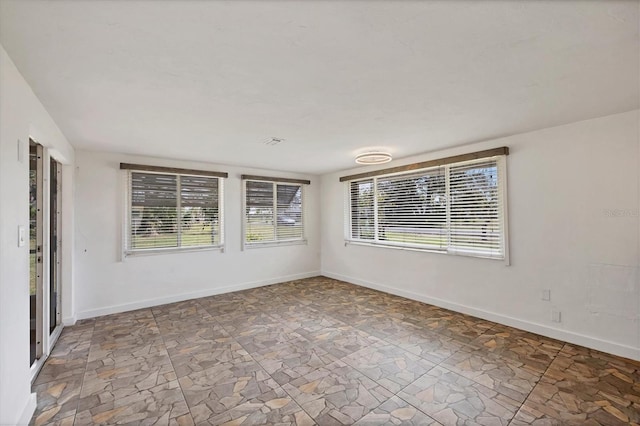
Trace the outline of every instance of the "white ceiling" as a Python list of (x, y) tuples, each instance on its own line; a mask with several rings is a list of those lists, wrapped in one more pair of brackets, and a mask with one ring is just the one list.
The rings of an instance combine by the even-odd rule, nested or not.
[[(401, 2), (317, 1), (14, 1), (0, 0), (0, 41), (71, 143), (77, 147), (317, 174), (352, 167), (355, 154), (381, 147), (399, 157), (639, 108), (639, 1), (594, 1)], [(286, 139), (276, 147), (262, 144), (272, 136)]]

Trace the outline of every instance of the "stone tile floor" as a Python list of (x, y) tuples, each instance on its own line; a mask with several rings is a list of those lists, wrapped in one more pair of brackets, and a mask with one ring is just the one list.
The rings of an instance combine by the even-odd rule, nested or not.
[(39, 403), (31, 424), (46, 425), (131, 424), (147, 425), (248, 425), (269, 424), (290, 425), (333, 424), (385, 425), (623, 425), (640, 423), (640, 363), (635, 362), (432, 306), (322, 277), (318, 277), (80, 321), (76, 326), (66, 328), (34, 384)]

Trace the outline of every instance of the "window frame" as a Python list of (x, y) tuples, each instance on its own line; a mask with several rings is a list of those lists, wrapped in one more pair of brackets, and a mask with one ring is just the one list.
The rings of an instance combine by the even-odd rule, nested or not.
[[(306, 191), (305, 187), (309, 184), (302, 181), (288, 180), (279, 180), (275, 178), (261, 179), (257, 176), (248, 176), (243, 176), (242, 183), (242, 227), (241, 238), (242, 250), (258, 248), (269, 247), (292, 245), (304, 245), (308, 244), (306, 233)], [(277, 236), (277, 231), (278, 227), (277, 220), (278, 211), (277, 206), (277, 185), (297, 186), (300, 188), (301, 220), (301, 237), (297, 238), (280, 240), (277, 239), (264, 241), (255, 241), (251, 242), (247, 241), (248, 216), (247, 211), (247, 182), (254, 182), (269, 183), (273, 185), (273, 222), (274, 236)]]
[[(453, 162), (435, 166), (389, 173), (382, 173), (369, 176), (365, 176), (349, 180), (344, 180), (345, 201), (344, 206), (344, 216), (345, 224), (344, 231), (345, 245), (351, 244), (435, 253), (481, 258), (502, 261), (509, 265), (508, 209), (507, 202), (507, 168), (506, 155), (497, 155), (489, 157), (479, 158), (465, 161)], [(441, 249), (423, 244), (379, 240), (378, 180), (391, 177), (411, 176), (422, 172), (426, 173), (443, 168), (446, 182), (445, 188), (446, 206), (446, 245)], [(488, 161), (495, 161), (497, 170), (497, 185), (499, 221), (501, 229), (500, 242), (503, 251), (500, 256), (492, 255), (488, 253), (451, 247), (451, 232), (450, 223), (451, 219), (450, 190), (449, 184), (451, 168), (467, 165), (480, 164)], [(373, 197), (374, 235), (373, 239), (365, 239), (353, 238), (353, 215), (351, 197), (351, 186), (353, 182), (373, 181)]]
[[(144, 166), (140, 168), (131, 167), (123, 168), (122, 166), (125, 191), (124, 212), (122, 232), (122, 258), (151, 255), (203, 251), (217, 251), (224, 252), (226, 242), (224, 212), (224, 175), (209, 175), (195, 171), (189, 174), (189, 170), (175, 169), (181, 172), (166, 171), (159, 167), (155, 170), (151, 167)], [(217, 203), (218, 207), (218, 230), (220, 239), (218, 244), (194, 246), (158, 247), (148, 248), (131, 248), (131, 225), (133, 206), (132, 173), (156, 174), (176, 177), (176, 220), (178, 232), (177, 240), (181, 243), (180, 233), (182, 229), (181, 224), (181, 176), (190, 177), (217, 179), (218, 191)]]

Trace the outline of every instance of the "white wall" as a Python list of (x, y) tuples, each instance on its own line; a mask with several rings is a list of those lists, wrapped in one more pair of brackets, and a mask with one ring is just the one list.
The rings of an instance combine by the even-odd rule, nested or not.
[[(319, 216), (319, 179), (314, 176), (303, 176), (289, 173), (198, 163), (77, 150), (76, 154), (77, 174), (76, 201), (76, 261), (75, 278), (77, 285), (75, 300), (78, 319), (225, 292), (319, 274), (320, 265)], [(123, 214), (123, 173), (119, 169), (119, 162), (222, 171), (228, 172), (229, 176), (224, 182), (224, 211), (226, 246), (224, 253), (217, 251), (204, 251), (127, 257), (123, 262), (121, 253)], [(242, 219), (241, 174), (246, 174), (311, 179), (311, 184), (305, 188), (305, 228), (309, 244), (241, 250), (241, 225)]]
[[(322, 176), (322, 271), (325, 275), (417, 299), (543, 334), (630, 357), (640, 359), (640, 331), (639, 322), (640, 292), (638, 280), (640, 235), (639, 222), (639, 110), (404, 159), (389, 164), (398, 165), (507, 145), (512, 153), (508, 158), (508, 195), (511, 266), (499, 261), (375, 247), (344, 244), (343, 204), (344, 188), (338, 177), (369, 169), (358, 169)], [(561, 324), (551, 322), (551, 308), (562, 311)], [(552, 302), (541, 301), (541, 289), (551, 289)]]
[[(72, 148), (9, 58), (4, 48), (0, 46), (0, 253), (0, 361), (0, 424), (17, 424), (22, 421), (28, 421), (35, 408), (35, 399), (30, 393), (29, 337), (29, 244), (18, 248), (18, 226), (25, 226), (28, 239), (29, 217), (29, 136), (49, 149), (52, 155), (66, 165), (63, 171), (67, 175), (62, 207), (67, 216), (71, 211), (72, 201), (72, 177), (69, 173), (72, 169), (74, 153)], [(71, 257), (66, 257), (63, 269), (68, 272), (63, 276), (62, 291), (70, 291), (72, 285), (69, 274)], [(62, 239), (70, 245), (72, 233), (69, 226), (63, 233)], [(18, 139), (22, 142), (22, 161), (18, 161)]]

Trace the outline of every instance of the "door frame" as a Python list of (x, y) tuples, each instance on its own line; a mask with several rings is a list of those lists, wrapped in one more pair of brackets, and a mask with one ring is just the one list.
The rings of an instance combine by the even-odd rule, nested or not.
[[(42, 260), (36, 264), (37, 275), (36, 292), (36, 342), (41, 342), (36, 347), (36, 359), (31, 365), (30, 369), (32, 382), (35, 380), (62, 331), (63, 327), (62, 314), (63, 273), (65, 256), (62, 250), (63, 196), (63, 181), (65, 170), (62, 162), (52, 155), (51, 151), (34, 139), (30, 137), (30, 144), (35, 143), (38, 150), (38, 181), (37, 202), (38, 206), (37, 219), (38, 226), (36, 236), (36, 243), (40, 248), (39, 252), (36, 246), (36, 253)], [(51, 253), (52, 245), (50, 240), (52, 227), (51, 218), (51, 161), (57, 161), (56, 191), (57, 203), (56, 224), (57, 230), (56, 273), (58, 281), (57, 292), (57, 326), (50, 333), (50, 298), (51, 262)]]

